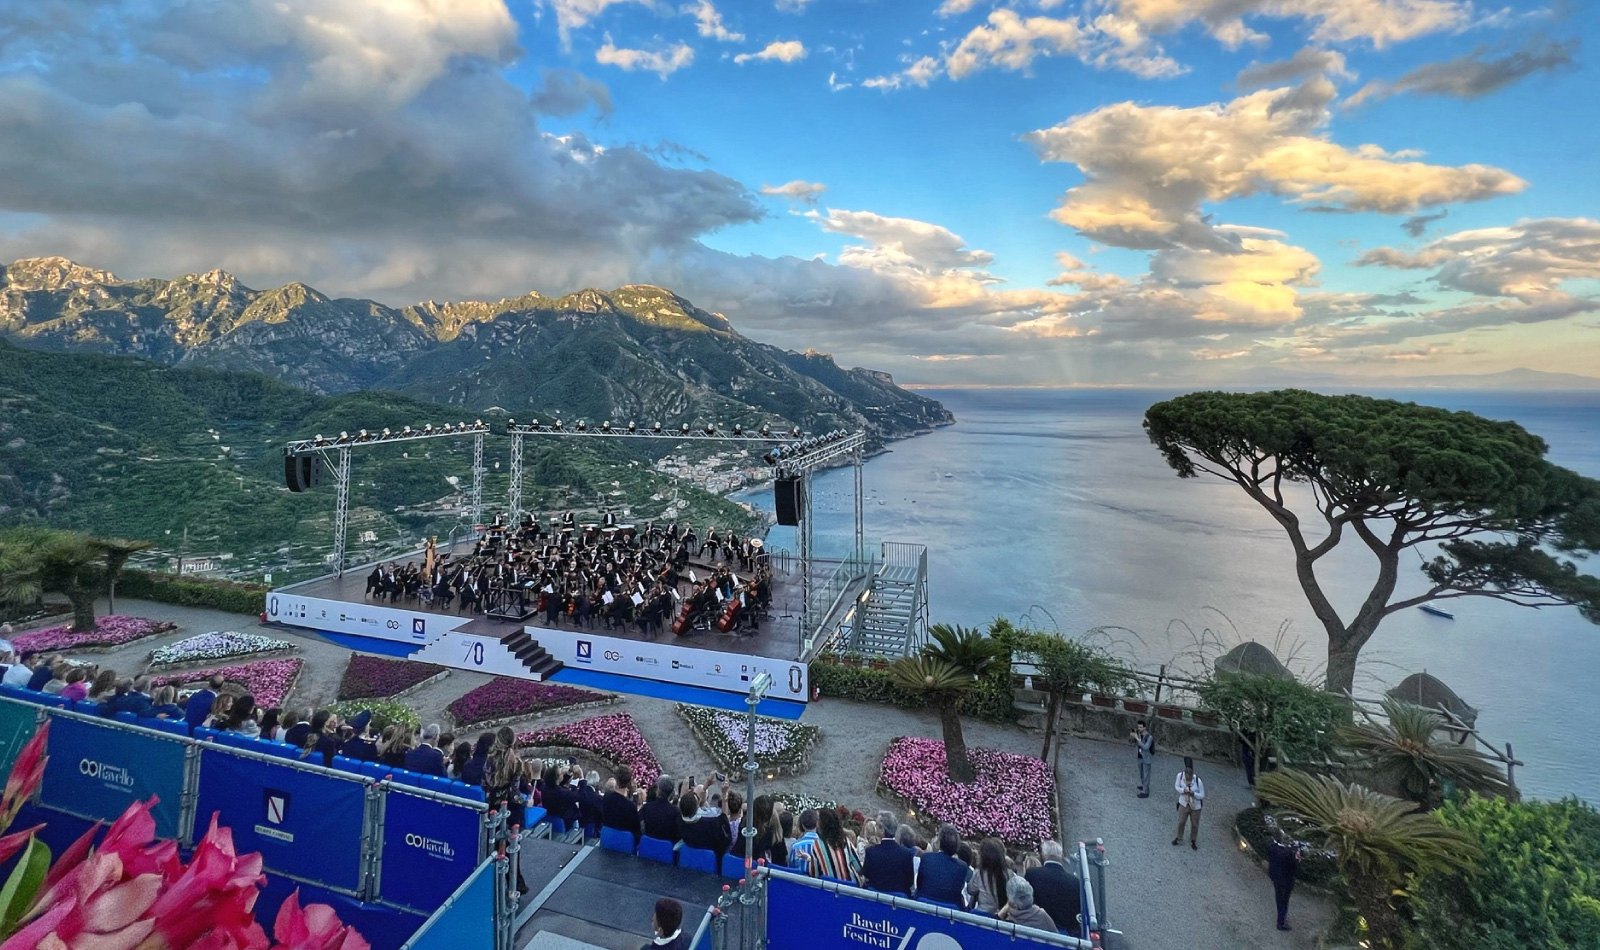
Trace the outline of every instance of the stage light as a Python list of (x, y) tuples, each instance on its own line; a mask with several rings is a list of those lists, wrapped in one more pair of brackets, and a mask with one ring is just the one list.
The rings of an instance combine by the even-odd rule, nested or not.
[(577, 432), (582, 432), (586, 431), (587, 427), (587, 423), (583, 420), (579, 420), (576, 424), (575, 428)]
[(627, 427), (627, 431), (631, 434), (637, 432), (637, 426), (634, 421), (630, 421)]
[(391, 438), (391, 430), (386, 427), (381, 431), (381, 438), (386, 439)]
[(800, 437), (801, 433), (798, 427), (793, 427), (790, 432), (791, 437), (797, 439)]
[(485, 423), (480, 419), (476, 419), (474, 425), (474, 429), (481, 430), (486, 428)]
[(681, 433), (685, 435), (689, 434), (690, 428), (687, 423), (682, 423), (680, 429)]
[(705, 427), (705, 434), (708, 436), (713, 436), (716, 432), (716, 426), (712, 423), (708, 423)]
[(365, 440), (369, 438), (368, 430), (364, 429), (360, 429), (358, 433), (357, 440)]
[(563, 423), (558, 417), (550, 426), (551, 430), (559, 432), (563, 430)]
[(654, 425), (652, 430), (654, 434), (659, 434), (663, 431), (663, 427), (662, 423), (658, 421)]
[(339, 437), (339, 441), (344, 442), (348, 441), (350, 437), (347, 431), (341, 431)]
[(743, 435), (743, 429), (741, 424), (736, 423), (733, 428), (733, 433), (736, 437)]
[(608, 419), (602, 422), (601, 429), (602, 432), (609, 433), (611, 430), (611, 423)]
[(763, 437), (769, 437), (771, 434), (771, 430), (769, 425), (763, 424), (758, 433)]
[(402, 435), (407, 436), (411, 436), (413, 432), (412, 428), (408, 425), (403, 427), (402, 431)]

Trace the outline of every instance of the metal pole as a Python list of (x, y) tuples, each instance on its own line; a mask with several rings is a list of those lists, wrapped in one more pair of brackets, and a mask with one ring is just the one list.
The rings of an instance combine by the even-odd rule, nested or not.
[(760, 698), (753, 689), (747, 697), (748, 712), (747, 733), (747, 755), (744, 767), (746, 774), (746, 793), (744, 818), (741, 832), (745, 840), (745, 873), (747, 880), (754, 880), (754, 844), (756, 833), (753, 822), (755, 790), (755, 777), (758, 766), (755, 757), (755, 737), (757, 725), (757, 708)]
[(863, 466), (861, 449), (858, 445), (852, 455), (854, 474), (854, 544), (855, 557), (858, 562), (864, 558), (863, 505)]
[(333, 559), (337, 575), (342, 577), (345, 565), (346, 541), (350, 482), (351, 450), (348, 445), (339, 448), (338, 461), (334, 471), (336, 487), (335, 533)]
[(521, 500), (524, 463), (523, 458), (523, 434), (515, 431), (512, 435), (512, 442), (510, 458), (509, 516), (511, 525), (521, 525)]
[(484, 442), (484, 433), (480, 432), (474, 435), (472, 478), (471, 511), (473, 523), (478, 524), (482, 523), (482, 507), (484, 468), (483, 464)]
[(1094, 844), (1095, 849), (1091, 857), (1091, 863), (1094, 869), (1096, 884), (1098, 923), (1102, 930), (1110, 926), (1107, 908), (1107, 900), (1105, 888), (1105, 869), (1109, 864), (1103, 839), (1096, 838)]
[(801, 473), (803, 493), (800, 532), (800, 565), (802, 596), (800, 623), (802, 642), (808, 646), (813, 633), (812, 622), (812, 580), (811, 575), (813, 540), (812, 480), (810, 468)]

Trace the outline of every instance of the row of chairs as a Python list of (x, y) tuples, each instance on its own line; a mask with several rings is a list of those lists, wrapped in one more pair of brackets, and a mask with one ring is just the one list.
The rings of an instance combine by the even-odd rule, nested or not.
[(663, 839), (641, 836), (636, 847), (633, 834), (625, 830), (601, 827), (599, 837), (602, 849), (636, 856), (648, 860), (712, 874), (719, 874), (725, 878), (736, 880), (746, 877), (743, 856), (732, 851), (724, 855), (720, 863), (714, 850), (684, 847)]

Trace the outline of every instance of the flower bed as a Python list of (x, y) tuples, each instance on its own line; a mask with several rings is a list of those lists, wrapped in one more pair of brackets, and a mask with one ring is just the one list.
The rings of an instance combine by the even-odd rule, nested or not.
[(659, 762), (631, 716), (627, 712), (589, 718), (575, 722), (517, 734), (515, 743), (519, 749), (568, 748), (590, 752), (606, 760), (614, 766), (625, 765), (632, 771), (636, 787), (647, 787), (662, 774)]
[(901, 737), (891, 741), (883, 762), (879, 787), (929, 821), (953, 824), (966, 836), (997, 836), (1012, 845), (1034, 847), (1041, 840), (1055, 836), (1052, 819), (1055, 789), (1052, 771), (1046, 763), (1033, 757), (982, 748), (968, 748), (968, 754), (977, 774), (974, 783), (956, 784), (947, 778), (945, 748), (940, 740), (917, 737)]
[[(769, 775), (797, 775), (808, 768), (811, 752), (820, 739), (820, 731), (816, 726), (783, 720), (758, 717), (756, 724), (755, 753), (762, 772)], [(747, 753), (747, 716), (729, 711), (679, 704), (675, 707), (709, 755), (730, 774), (742, 771)]]
[(412, 707), (396, 700), (380, 699), (360, 699), (335, 702), (329, 708), (341, 721), (345, 721), (363, 711), (370, 711), (372, 715), (372, 729), (374, 733), (379, 733), (390, 724), (400, 723), (416, 727), (421, 725), (420, 714)]
[(117, 647), (176, 629), (176, 624), (121, 615), (108, 615), (98, 619), (94, 630), (82, 632), (72, 632), (69, 624), (13, 635), (12, 643), (21, 654), (28, 655), (46, 651)]
[(781, 804), (798, 819), (799, 814), (807, 809), (834, 810), (839, 807), (836, 802), (803, 793), (789, 792), (776, 792), (771, 794), (775, 801)]
[(289, 641), (233, 631), (222, 631), (196, 635), (155, 649), (150, 656), (150, 666), (155, 667), (198, 662), (210, 662), (248, 656), (286, 652), (296, 649), (296, 645)]
[(210, 669), (193, 670), (156, 677), (151, 681), (154, 686), (172, 685), (180, 687), (197, 688), (214, 674), (221, 674), (227, 682), (252, 695), (257, 705), (264, 708), (280, 706), (291, 690), (300, 672), (303, 661), (297, 658), (254, 661), (250, 663)]
[(348, 700), (395, 697), (448, 674), (447, 668), (434, 664), (357, 654), (350, 656), (337, 693), (338, 700)]
[(447, 709), (459, 728), (511, 722), (555, 710), (606, 704), (614, 699), (609, 695), (566, 686), (508, 677), (497, 677), (491, 681), (465, 694), (450, 704)]

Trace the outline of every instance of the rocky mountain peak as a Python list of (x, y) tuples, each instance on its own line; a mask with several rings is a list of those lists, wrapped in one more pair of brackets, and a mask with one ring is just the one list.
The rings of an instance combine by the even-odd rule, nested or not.
[(119, 283), (119, 279), (112, 272), (86, 267), (61, 256), (52, 256), (18, 260), (0, 269), (0, 286), (22, 291), (49, 291), (73, 289), (87, 285)]

